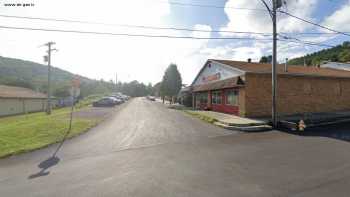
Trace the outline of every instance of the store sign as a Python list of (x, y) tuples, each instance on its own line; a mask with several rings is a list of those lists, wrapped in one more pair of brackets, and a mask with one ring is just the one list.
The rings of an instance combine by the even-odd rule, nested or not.
[(203, 82), (208, 82), (212, 81), (219, 80), (221, 77), (220, 73), (215, 73), (217, 74), (207, 76), (203, 76), (202, 79)]

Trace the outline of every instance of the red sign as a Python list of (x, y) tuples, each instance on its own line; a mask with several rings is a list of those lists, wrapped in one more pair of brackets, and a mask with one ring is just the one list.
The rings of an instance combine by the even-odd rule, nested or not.
[(204, 82), (208, 82), (216, 80), (219, 80), (221, 76), (220, 73), (215, 73), (217, 74), (202, 77), (202, 81)]
[(80, 86), (80, 80), (78, 76), (75, 76), (72, 81), (72, 87), (77, 88), (81, 87)]

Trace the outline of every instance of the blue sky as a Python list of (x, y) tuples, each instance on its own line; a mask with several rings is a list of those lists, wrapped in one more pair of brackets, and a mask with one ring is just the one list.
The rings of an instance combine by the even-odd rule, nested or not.
[[(164, 71), (170, 63), (176, 63), (186, 84), (190, 83), (207, 59), (213, 58), (245, 61), (250, 58), (257, 62), (261, 56), (271, 54), (271, 41), (249, 40), (187, 40), (181, 39), (147, 38), (87, 35), (66, 33), (46, 32), (0, 29), (0, 56), (25, 59), (41, 63), (46, 49), (39, 46), (48, 41), (55, 41), (59, 52), (53, 54), (53, 65), (72, 72), (92, 78), (109, 80), (114, 79), (117, 72), (118, 78), (123, 81), (130, 81), (135, 79), (147, 83), (155, 83), (161, 80)], [(180, 27), (205, 30), (223, 30), (253, 32), (271, 32), (271, 20), (265, 12), (232, 9), (228, 7), (239, 7), (265, 9), (260, 0), (130, 0), (126, 1), (104, 0), (50, 0), (23, 0), (23, 2), (35, 3), (34, 7), (21, 8), (0, 6), (0, 13), (9, 15), (64, 19), (94, 21), (106, 23), (156, 26), (161, 27)], [(282, 9), (305, 19), (342, 31), (350, 32), (350, 0), (287, 0), (287, 4)], [(248, 37), (256, 39), (267, 38), (256, 35), (196, 32), (187, 32), (163, 30), (136, 29), (117, 26), (92, 25), (4, 18), (0, 17), (0, 25), (39, 28), (45, 28), (138, 34), (184, 36), (207, 37)], [(350, 40), (348, 36), (335, 35), (327, 36), (299, 36), (294, 33), (309, 32), (324, 32), (324, 30), (280, 14), (278, 18), (278, 26), (279, 32), (285, 32), (289, 35), (304, 40), (333, 45), (341, 44), (344, 40)], [(278, 42), (278, 59), (281, 63), (286, 58), (297, 57), (320, 50), (326, 47), (308, 46), (294, 43)], [(209, 8), (173, 5), (169, 1), (194, 4), (215, 5), (223, 8)], [(11, 3), (15, 0), (4, 0), (0, 3)]]
[[(168, 20), (176, 26), (185, 27), (191, 27), (197, 24), (202, 24), (210, 26), (213, 29), (219, 29), (225, 26), (229, 21), (224, 9), (216, 8), (207, 8), (192, 6), (170, 5), (171, 13), (169, 16)], [(320, 0), (315, 3), (315, 10), (311, 13), (312, 19), (311, 21), (318, 23), (322, 23), (323, 20), (348, 3), (348, 0)], [(207, 0), (200, 1), (196, 0), (186, 0), (181, 2), (192, 4), (196, 4), (211, 5), (220, 6), (224, 7), (228, 0), (222, 0), (216, 1), (213, 5), (213, 1)], [(342, 36), (340, 35), (333, 39), (330, 39), (323, 43), (332, 45), (336, 45), (348, 40), (347, 36)], [(218, 46), (231, 41), (211, 41), (208, 45), (214, 46)], [(318, 32), (322, 29), (308, 25), (313, 28), (308, 28), (306, 32)], [(316, 51), (323, 48), (317, 47), (313, 47), (305, 52), (311, 52)], [(231, 10), (231, 12), (244, 12), (244, 10)], [(212, 33), (212, 37), (216, 37), (220, 34), (216, 33)], [(245, 44), (250, 45), (253, 43), (250, 41), (246, 41)], [(298, 15), (297, 9), (293, 14)], [(298, 36), (299, 39), (304, 37)], [(287, 9), (288, 11), (288, 5), (286, 5)]]

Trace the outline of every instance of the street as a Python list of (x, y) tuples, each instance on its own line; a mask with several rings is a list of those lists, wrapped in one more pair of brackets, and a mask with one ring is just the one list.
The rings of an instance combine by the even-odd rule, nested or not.
[[(350, 180), (350, 145), (347, 138), (334, 134), (324, 135), (326, 128), (309, 133), (302, 136), (280, 131), (275, 131), (256, 133), (248, 133), (226, 130), (209, 124), (177, 110), (169, 109), (159, 102), (154, 102), (141, 98), (136, 98), (116, 108), (111, 117), (85, 134), (66, 141), (62, 144), (56, 144), (43, 149), (0, 160), (0, 192), (1, 196), (130, 196), (196, 196), (200, 197), (213, 196), (267, 196), (308, 196), (348, 196)], [(344, 136), (349, 127), (345, 125), (333, 129), (339, 129)], [(50, 157), (57, 151), (55, 159)]]

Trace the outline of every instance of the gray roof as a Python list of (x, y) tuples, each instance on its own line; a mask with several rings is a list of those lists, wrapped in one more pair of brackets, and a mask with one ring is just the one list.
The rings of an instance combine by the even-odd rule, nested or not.
[(331, 68), (341, 70), (350, 71), (350, 63), (346, 63), (332, 62), (325, 62), (325, 63), (321, 65), (321, 67), (326, 68)]
[(42, 98), (47, 98), (47, 95), (39, 92), (37, 92), (27, 88), (11, 86), (4, 85), (0, 85), (0, 98), (35, 98), (37, 99)]

